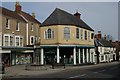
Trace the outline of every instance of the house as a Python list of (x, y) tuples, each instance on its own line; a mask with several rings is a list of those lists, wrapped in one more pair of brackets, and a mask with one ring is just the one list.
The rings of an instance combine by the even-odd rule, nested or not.
[(74, 15), (67, 12), (61, 9), (57, 8), (56, 8), (45, 21), (41, 24), (40, 30), (40, 34), (41, 40), (40, 38), (41, 58), (41, 64), (46, 64), (59, 63), (72, 64), (77, 65), (75, 64), (88, 63), (94, 63), (94, 53), (95, 55), (94, 48), (94, 30), (84, 22), (81, 18), (81, 14), (77, 12)]
[(115, 52), (116, 54), (116, 60), (119, 61), (120, 61), (120, 41), (116, 41), (111, 43), (115, 46), (116, 50)]
[(94, 40), (95, 44), (95, 48), (96, 46), (95, 50), (96, 54), (94, 55), (96, 55), (95, 59), (96, 63), (106, 62), (110, 62), (116, 60), (116, 52), (115, 54), (116, 49), (112, 44), (110, 41), (106, 40), (106, 35), (103, 39), (102, 36), (101, 31), (98, 31), (98, 33), (95, 37), (95, 42)]
[(23, 11), (22, 10), (22, 9), (19, 3), (17, 2), (16, 1), (15, 10), (16, 11), (12, 11), (2, 7), (0, 7), (1, 11), (0, 13), (2, 18), (1, 17), (2, 24), (0, 31), (0, 53), (2, 53), (2, 61), (6, 64), (4, 65), (9, 66), (19, 64), (28, 64), (33, 62), (33, 54), (35, 49), (33, 45), (39, 43), (39, 30), (40, 22), (35, 19), (34, 16), (31, 15)]

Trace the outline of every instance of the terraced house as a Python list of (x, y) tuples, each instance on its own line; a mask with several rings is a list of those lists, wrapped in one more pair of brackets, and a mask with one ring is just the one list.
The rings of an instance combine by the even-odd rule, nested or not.
[(0, 9), (1, 10), (0, 13), (2, 17), (1, 20), (2, 18), (1, 22), (2, 20), (1, 26), (2, 24), (0, 31), (0, 53), (2, 53), (2, 60), (5, 64), (7, 66), (19, 64), (25, 64), (32, 63), (33, 61), (33, 57), (34, 49), (33, 45), (39, 43), (39, 30), (40, 22), (35, 19), (35, 14), (31, 15), (23, 11), (22, 12), (22, 8), (21, 5), (17, 2), (16, 1), (15, 7), (15, 11), (12, 11), (2, 7)]
[(50, 16), (41, 24), (40, 30), (40, 34), (41, 40), (40, 38), (41, 58), (41, 64), (46, 64), (59, 63), (72, 64), (77, 65), (75, 64), (88, 63), (94, 63), (94, 53), (95, 55), (94, 46), (94, 30), (85, 23), (81, 18), (81, 14), (77, 12), (74, 15), (67, 12), (63, 10), (56, 8)]

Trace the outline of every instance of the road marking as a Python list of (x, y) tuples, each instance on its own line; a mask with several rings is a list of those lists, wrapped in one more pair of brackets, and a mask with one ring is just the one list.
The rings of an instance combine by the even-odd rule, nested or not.
[(100, 71), (94, 72), (95, 74), (100, 72), (107, 71), (105, 69)]
[(74, 76), (72, 77), (68, 77), (70, 78), (74, 78), (82, 76), (85, 76), (87, 74), (83, 74), (81, 75)]

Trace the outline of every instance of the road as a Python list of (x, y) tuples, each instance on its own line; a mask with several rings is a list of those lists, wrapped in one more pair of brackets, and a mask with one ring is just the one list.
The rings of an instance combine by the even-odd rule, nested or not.
[(75, 68), (71, 68), (63, 70), (59, 72), (50, 74), (39, 75), (31, 76), (22, 76), (20, 77), (29, 79), (33, 78), (31, 79), (38, 78), (44, 78), (39, 80), (43, 80), (45, 77), (46, 79), (44, 80), (48, 79), (54, 80), (54, 79), (58, 80), (58, 78), (63, 80), (73, 80), (77, 78), (119, 78), (120, 74), (120, 63), (112, 63), (114, 64), (110, 63), (111, 64), (107, 63), (109, 64), (105, 63), (100, 64), (102, 65), (97, 64), (99, 65), (92, 65), (88, 67), (84, 67), (80, 68), (79, 67)]

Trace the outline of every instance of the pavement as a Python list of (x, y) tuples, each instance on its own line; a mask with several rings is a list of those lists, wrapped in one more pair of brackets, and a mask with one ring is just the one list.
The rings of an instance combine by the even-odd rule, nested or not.
[(58, 67), (54, 69), (52, 69), (50, 65), (48, 65), (40, 67), (34, 67), (36, 66), (27, 68), (29, 70), (26, 70), (26, 65), (18, 65), (5, 68), (5, 74), (1, 75), (3, 78), (7, 78), (8, 76), (8, 78), (17, 77), (25, 77), (29, 76), (44, 75), (55, 74), (61, 72), (62, 71), (63, 73), (65, 69), (66, 70), (76, 69), (79, 68), (80, 69), (85, 68), (83, 69), (88, 68), (92, 68), (97, 66), (101, 67), (100, 66), (106, 65), (105, 64), (109, 65), (113, 64), (117, 64), (119, 62), (112, 62), (108, 63), (102, 63), (93, 65), (89, 65), (77, 66), (66, 66), (66, 68), (64, 69), (62, 65), (62, 67)]

